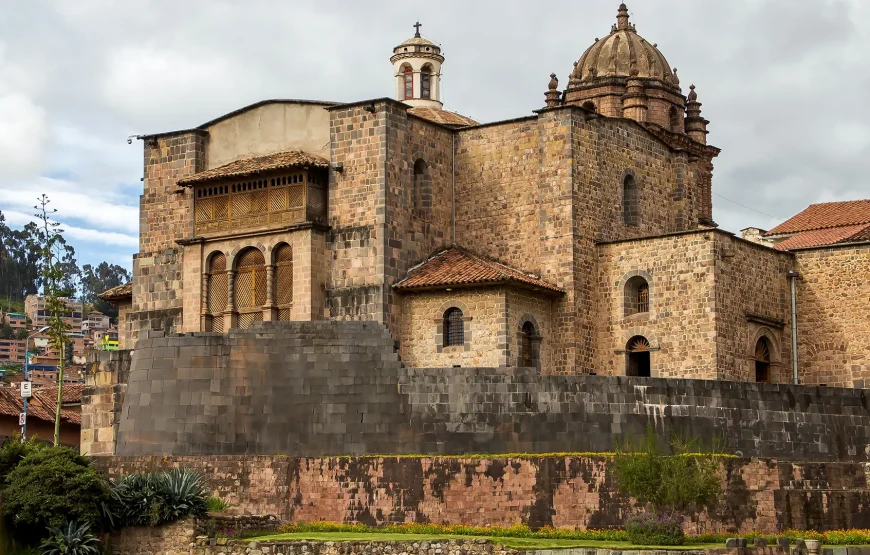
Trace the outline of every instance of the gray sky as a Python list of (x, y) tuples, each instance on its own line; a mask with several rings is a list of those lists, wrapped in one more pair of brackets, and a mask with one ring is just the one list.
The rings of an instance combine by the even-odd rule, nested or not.
[[(442, 73), (446, 107), (484, 122), (519, 117), (541, 107), (550, 72), (556, 72), (563, 87), (573, 64), (596, 38), (608, 34), (619, 2), (608, 0), (382, 2), (349, 1), (95, 0), (0, 0), (0, 208), (14, 226), (29, 221), (36, 196), (48, 192), (83, 262), (110, 261), (128, 266), (136, 247), (142, 154), (141, 142), (125, 143), (128, 135), (191, 127), (266, 97), (347, 101), (393, 95), (391, 48), (413, 34), (412, 24), (419, 18), (424, 36), (441, 44), (446, 58)], [(710, 128), (709, 142), (723, 149), (714, 171), (714, 218), (731, 232), (750, 225), (771, 228), (777, 220), (726, 201), (721, 196), (777, 218), (787, 218), (812, 203), (870, 197), (870, 181), (866, 176), (870, 123), (866, 100), (870, 77), (870, 0), (636, 0), (627, 3), (639, 33), (659, 48), (679, 74), (685, 94), (694, 82)]]

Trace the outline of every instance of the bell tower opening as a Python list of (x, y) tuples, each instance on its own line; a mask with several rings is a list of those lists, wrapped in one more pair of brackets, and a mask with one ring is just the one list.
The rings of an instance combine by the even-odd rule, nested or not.
[(395, 98), (415, 108), (429, 108), (441, 110), (442, 105), (440, 81), (441, 73), (441, 66), (444, 60), (440, 46), (421, 35), (420, 31), (421, 23), (417, 22), (412, 26), (416, 29), (414, 36), (406, 40), (394, 48), (391, 60), (393, 66), (396, 83), (396, 94)]

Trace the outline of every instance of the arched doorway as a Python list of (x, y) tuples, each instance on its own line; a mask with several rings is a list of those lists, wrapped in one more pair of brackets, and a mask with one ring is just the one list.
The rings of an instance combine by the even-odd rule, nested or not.
[(629, 340), (626, 350), (627, 361), (626, 372), (626, 376), (647, 377), (651, 377), (650, 343), (644, 336), (635, 336)]
[(248, 248), (240, 253), (237, 258), (234, 286), (234, 297), (236, 308), (238, 312), (238, 328), (249, 328), (254, 322), (263, 321), (263, 306), (266, 302), (266, 275), (265, 260), (262, 252), (256, 248)]
[(771, 379), (771, 350), (769, 340), (765, 337), (761, 337), (756, 344), (754, 357), (755, 375), (755, 381), (761, 383), (770, 383)]

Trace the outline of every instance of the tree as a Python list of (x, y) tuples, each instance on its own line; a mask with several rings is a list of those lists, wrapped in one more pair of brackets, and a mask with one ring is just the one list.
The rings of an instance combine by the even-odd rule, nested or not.
[(44, 193), (39, 199), (39, 204), (34, 207), (38, 212), (34, 215), (42, 222), (41, 235), (44, 242), (41, 246), (41, 264), (46, 310), (49, 314), (48, 323), (48, 335), (53, 346), (59, 351), (57, 405), (55, 421), (54, 446), (59, 445), (63, 382), (70, 326), (65, 320), (68, 310), (65, 297), (71, 296), (75, 288), (70, 286), (74, 277), (69, 274), (70, 268), (68, 259), (69, 251), (61, 233), (60, 224), (51, 218), (58, 210), (48, 208), (50, 200)]
[(8, 322), (4, 320), (0, 329), (0, 339), (8, 340), (15, 338), (15, 333), (11, 326)]
[(82, 268), (81, 276), (82, 290), (82, 299), (99, 311), (115, 319), (118, 315), (118, 308), (97, 297), (100, 293), (114, 287), (128, 283), (132, 277), (126, 269), (118, 265), (103, 262), (95, 267), (86, 263)]

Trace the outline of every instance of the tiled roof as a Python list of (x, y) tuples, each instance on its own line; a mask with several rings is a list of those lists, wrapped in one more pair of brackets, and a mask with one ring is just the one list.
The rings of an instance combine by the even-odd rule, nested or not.
[[(28, 404), (28, 418), (34, 418), (48, 422), (54, 422), (56, 410), (57, 387), (47, 387), (34, 390), (33, 395)], [(5, 387), (0, 389), (0, 415), (17, 417), (23, 410), (23, 404), (18, 387)], [(81, 404), (82, 385), (64, 385), (63, 400), (64, 404)], [(61, 407), (61, 421), (73, 424), (81, 424), (81, 417), (79, 411), (69, 408)]]
[(264, 172), (299, 167), (313, 167), (326, 168), (330, 165), (327, 159), (301, 151), (288, 151), (237, 160), (219, 167), (204, 171), (178, 181), (179, 185), (191, 185), (221, 179), (236, 178), (250, 176)]
[(462, 127), (478, 125), (477, 121), (457, 113), (448, 111), (429, 108), (412, 108), (408, 110), (409, 114), (425, 119), (432, 122), (451, 127)]
[(98, 295), (98, 297), (103, 300), (109, 302), (121, 300), (132, 296), (132, 282), (106, 290)]
[(453, 247), (436, 254), (423, 263), (411, 269), (407, 277), (393, 287), (398, 290), (424, 290), (448, 286), (465, 287), (507, 284), (540, 290), (552, 294), (565, 292), (560, 289), (536, 277), (474, 254), (462, 249)]
[(799, 248), (807, 248), (870, 240), (870, 224), (861, 224), (797, 232), (774, 246), (779, 250), (789, 250)]
[(870, 199), (813, 204), (803, 211), (767, 232), (765, 236), (772, 236), (821, 229), (862, 224), (870, 224)]
[[(61, 409), (61, 417), (63, 421), (80, 424), (80, 416), (79, 412), (65, 407), (72, 404), (81, 405), (82, 395), (82, 385), (65, 384), (62, 393), (63, 399), (62, 398), (63, 405)], [(34, 390), (31, 404), (48, 414), (52, 416), (48, 419), (53, 421), (57, 405), (57, 388), (52, 387)]]

